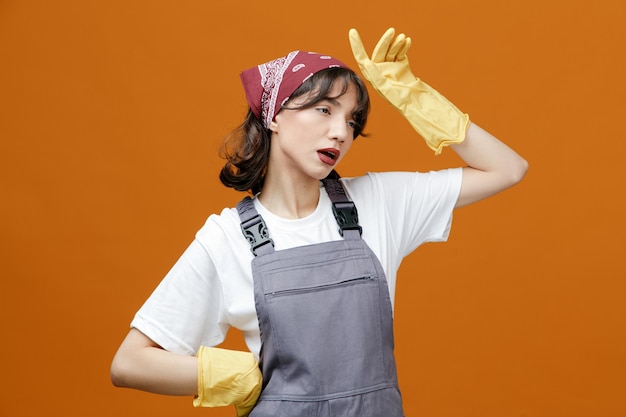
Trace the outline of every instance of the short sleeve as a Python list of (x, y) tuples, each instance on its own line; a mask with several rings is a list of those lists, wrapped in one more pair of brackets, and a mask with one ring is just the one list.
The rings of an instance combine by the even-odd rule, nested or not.
[(455, 168), (437, 171), (423, 172), (395, 172), (373, 173), (357, 178), (355, 182), (350, 184), (359, 200), (364, 194), (368, 200), (356, 203), (374, 211), (378, 219), (384, 219), (384, 234), (398, 252), (398, 256), (404, 257), (413, 251), (420, 245), (427, 242), (445, 241), (449, 236), (453, 212), (460, 190), (462, 179), (462, 169)]
[(194, 354), (201, 345), (215, 346), (224, 340), (229, 327), (223, 319), (223, 299), (221, 287), (212, 259), (199, 242), (194, 240), (135, 315), (131, 325), (146, 335), (166, 350), (183, 354)]

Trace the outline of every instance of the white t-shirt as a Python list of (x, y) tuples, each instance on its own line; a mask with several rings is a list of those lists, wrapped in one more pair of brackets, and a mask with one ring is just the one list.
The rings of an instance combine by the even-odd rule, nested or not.
[[(211, 215), (196, 235), (195, 239), (175, 264), (134, 317), (131, 326), (141, 331), (166, 350), (186, 354), (194, 354), (200, 346), (215, 346), (222, 343), (230, 326), (243, 330), (248, 349), (258, 357), (260, 346), (259, 328), (255, 307), (251, 266), (252, 254), (248, 242), (241, 232), (239, 216), (235, 208), (223, 209), (220, 215)], [(453, 209), (459, 194), (462, 178), (462, 170), (458, 168), (424, 173), (394, 172), (372, 173), (359, 177), (341, 179), (348, 196), (356, 205), (363, 232), (362, 237), (380, 260), (388, 281), (391, 298), (393, 303), (397, 271), (403, 258), (424, 242), (445, 241), (449, 235)], [(253, 203), (267, 225), (276, 250), (341, 239), (329, 197), (320, 182), (320, 200), (315, 211), (303, 219), (285, 219), (272, 214), (255, 198)]]

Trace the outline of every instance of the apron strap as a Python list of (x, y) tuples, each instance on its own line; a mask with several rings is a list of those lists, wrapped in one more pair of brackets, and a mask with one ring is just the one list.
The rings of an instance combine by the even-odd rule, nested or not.
[[(322, 182), (332, 203), (332, 210), (339, 227), (339, 232), (342, 237), (347, 240), (361, 240), (362, 228), (358, 223), (358, 213), (355, 204), (348, 198), (342, 185), (339, 180), (340, 176), (334, 169)], [(269, 231), (262, 217), (257, 211), (254, 206), (253, 200), (247, 196), (237, 204), (237, 209), (241, 222), (241, 229), (243, 234), (250, 244), (252, 253), (256, 256), (274, 252), (274, 244), (272, 240), (269, 236)]]
[(255, 256), (270, 253), (274, 251), (274, 244), (272, 240), (269, 236), (269, 231), (261, 215), (256, 211), (252, 199), (247, 195), (243, 200), (238, 203), (237, 209), (241, 222), (241, 230), (251, 246), (251, 251)]
[(362, 233), (362, 228), (358, 223), (358, 212), (354, 203), (348, 198), (342, 185), (339, 180), (340, 176), (334, 169), (322, 182), (332, 203), (333, 214), (339, 226), (339, 234), (347, 240), (360, 240)]

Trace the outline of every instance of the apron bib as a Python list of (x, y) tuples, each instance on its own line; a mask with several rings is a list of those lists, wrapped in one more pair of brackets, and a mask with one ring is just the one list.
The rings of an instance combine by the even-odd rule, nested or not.
[(256, 308), (259, 321), (261, 341), (260, 364), (263, 376), (263, 391), (249, 417), (341, 416), (378, 417), (403, 417), (403, 413), (397, 381), (394, 348), (392, 311), (387, 282), (380, 262), (362, 238), (355, 206), (346, 197), (340, 182), (335, 179), (325, 179), (324, 184), (333, 204), (333, 210), (345, 240), (328, 242), (275, 251), (264, 221), (254, 208), (252, 200), (247, 196), (238, 206), (244, 234), (248, 239), (255, 254), (252, 264)]

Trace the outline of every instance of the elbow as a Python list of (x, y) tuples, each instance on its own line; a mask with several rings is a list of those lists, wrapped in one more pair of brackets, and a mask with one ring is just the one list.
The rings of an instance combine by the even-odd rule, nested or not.
[(510, 176), (511, 186), (515, 185), (522, 181), (526, 175), (528, 171), (529, 165), (527, 161), (522, 157), (518, 157), (516, 161), (512, 164), (510, 172)]
[(123, 387), (125, 386), (123, 382), (124, 381), (123, 374), (120, 368), (115, 360), (114, 360), (111, 366), (110, 371), (110, 377), (112, 384), (116, 387)]
[(116, 355), (112, 362), (110, 369), (110, 377), (112, 384), (116, 387), (125, 388), (129, 387), (128, 382), (128, 367), (124, 365), (124, 361), (120, 357)]

